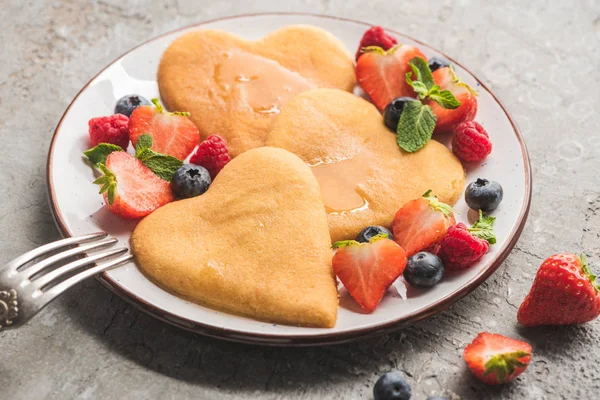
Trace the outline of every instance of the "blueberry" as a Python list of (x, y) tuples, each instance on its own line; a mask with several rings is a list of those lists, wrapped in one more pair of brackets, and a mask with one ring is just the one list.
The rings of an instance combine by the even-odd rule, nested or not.
[(495, 210), (503, 199), (503, 190), (500, 184), (494, 181), (490, 181), (486, 179), (477, 179), (476, 181), (469, 184), (465, 191), (465, 199), (468, 206), (474, 210), (481, 210), (484, 212), (489, 212)]
[(211, 183), (210, 174), (204, 167), (192, 164), (185, 164), (176, 171), (171, 182), (172, 192), (179, 198), (189, 198), (198, 196), (207, 191)]
[(359, 233), (355, 239), (356, 241), (366, 243), (373, 237), (379, 234), (384, 233), (388, 235), (388, 238), (393, 240), (393, 236), (391, 232), (387, 228), (380, 226), (368, 226)]
[(443, 276), (444, 270), (443, 263), (439, 257), (429, 252), (419, 252), (408, 259), (406, 267), (404, 271), (404, 278), (413, 286), (426, 288), (431, 287), (438, 283)]
[(407, 400), (411, 398), (411, 390), (410, 386), (406, 381), (402, 373), (398, 372), (389, 372), (378, 379), (373, 390), (374, 400)]
[(409, 97), (400, 97), (393, 100), (385, 107), (383, 116), (385, 125), (393, 132), (396, 133), (399, 120), (402, 112), (406, 104), (411, 101), (413, 101), (416, 99)]
[(441, 58), (437, 57), (433, 57), (429, 59), (429, 67), (431, 71), (432, 72), (433, 72), (438, 69), (443, 67), (447, 67), (451, 64), (448, 60)]
[(149, 101), (143, 97), (138, 95), (126, 95), (118, 100), (115, 107), (114, 114), (122, 114), (130, 117), (133, 111), (138, 107), (142, 105), (152, 105)]

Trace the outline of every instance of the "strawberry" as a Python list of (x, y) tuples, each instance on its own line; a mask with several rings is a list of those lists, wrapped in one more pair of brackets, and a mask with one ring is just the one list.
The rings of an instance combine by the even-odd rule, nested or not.
[(95, 180), (95, 184), (102, 185), (100, 190), (110, 211), (114, 214), (126, 219), (136, 219), (147, 215), (162, 206), (175, 200), (169, 183), (156, 175), (138, 159), (122, 151), (117, 151), (109, 154), (106, 160), (106, 164), (99, 164), (98, 166), (104, 175)]
[(412, 88), (406, 81), (405, 77), (406, 73), (411, 71), (409, 61), (416, 57), (426, 58), (418, 48), (410, 45), (397, 45), (386, 51), (380, 47), (376, 46), (372, 46), (363, 48), (364, 54), (358, 59), (355, 71), (357, 80), (359, 84), (368, 95), (381, 112), (390, 102), (396, 98), (406, 96), (415, 98), (416, 94)]
[(356, 61), (363, 53), (363, 48), (371, 46), (378, 46), (386, 50), (390, 49), (397, 44), (397, 40), (393, 37), (387, 34), (384, 29), (380, 26), (373, 26), (364, 33), (356, 53)]
[(179, 112), (167, 113), (159, 103), (157, 99), (151, 99), (155, 106), (142, 106), (138, 107), (133, 111), (129, 120), (129, 133), (132, 144), (135, 146), (140, 135), (149, 134), (153, 140), (152, 150), (157, 152), (175, 157), (181, 160), (185, 159), (193, 150), (199, 142), (200, 137), (198, 129), (192, 121), (188, 118), (189, 113)]
[(393, 241), (387, 238), (387, 234), (380, 234), (370, 239), (369, 243), (360, 243), (353, 240), (341, 241), (334, 243), (333, 247), (338, 249), (332, 260), (333, 270), (353, 298), (365, 311), (370, 312), (374, 311), (387, 289), (404, 271), (407, 260), (405, 251)]
[(456, 99), (461, 103), (459, 107), (454, 109), (444, 108), (435, 101), (431, 100), (425, 101), (432, 109), (437, 118), (435, 133), (453, 131), (459, 124), (465, 121), (473, 120), (477, 111), (477, 103), (476, 92), (457, 78), (452, 66), (449, 67), (443, 67), (436, 70), (432, 73), (435, 83), (440, 86), (441, 90), (448, 90), (453, 93)]
[(475, 377), (485, 383), (491, 385), (503, 384), (512, 380), (516, 377), (524, 372), (531, 360), (532, 348), (528, 343), (500, 335), (486, 332), (481, 332), (464, 350), (463, 356), (469, 368)]
[(600, 288), (595, 282), (595, 277), (590, 270), (585, 255), (578, 256), (570, 253), (552, 255), (544, 261), (537, 272), (532, 288), (519, 308), (517, 318), (519, 323), (527, 326), (546, 325), (558, 325), (581, 324), (597, 318), (600, 313)]
[(437, 200), (436, 196), (430, 196), (430, 190), (420, 198), (410, 201), (397, 211), (392, 224), (392, 228), (394, 239), (406, 252), (408, 257), (426, 249), (435, 249), (437, 244), (444, 236), (449, 228), (455, 224), (454, 215), (450, 206)]

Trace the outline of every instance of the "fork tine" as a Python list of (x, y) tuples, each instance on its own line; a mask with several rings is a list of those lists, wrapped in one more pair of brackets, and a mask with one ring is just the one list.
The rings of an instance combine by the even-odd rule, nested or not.
[(123, 254), (129, 250), (126, 248), (122, 248), (118, 249), (112, 249), (105, 252), (94, 254), (74, 261), (49, 272), (37, 279), (33, 280), (34, 289), (43, 290), (45, 286), (46, 286), (65, 274), (87, 265), (95, 263), (97, 261), (108, 259)]
[(119, 266), (133, 260), (133, 255), (129, 253), (112, 260), (102, 263), (97, 264), (96, 266), (88, 269), (71, 277), (51, 288), (47, 291), (42, 293), (42, 295), (38, 299), (44, 303), (43, 307), (55, 298), (74, 285), (86, 279), (99, 273)]
[(56, 254), (41, 261), (24, 270), (23, 272), (26, 278), (30, 278), (50, 266), (60, 261), (89, 251), (97, 250), (111, 246), (117, 242), (118, 240), (114, 238), (108, 238), (88, 244), (79, 246)]
[(104, 232), (99, 232), (75, 237), (72, 237), (56, 241), (39, 247), (21, 255), (6, 264), (7, 268), (17, 269), (20, 266), (51, 251), (64, 247), (72, 245), (81, 244), (100, 239), (106, 237), (108, 234)]

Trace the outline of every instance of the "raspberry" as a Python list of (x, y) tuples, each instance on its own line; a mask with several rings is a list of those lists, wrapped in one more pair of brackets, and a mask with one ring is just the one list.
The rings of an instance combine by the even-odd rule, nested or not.
[(463, 223), (460, 223), (450, 228), (440, 243), (440, 247), (437, 255), (441, 258), (444, 264), (444, 268), (450, 270), (460, 270), (471, 266), (487, 253), (490, 244), (485, 240), (476, 237), (471, 234)]
[(452, 149), (454, 154), (462, 161), (467, 162), (481, 161), (487, 157), (492, 151), (492, 144), (486, 131), (480, 124), (474, 121), (464, 121), (455, 128), (452, 143)]
[(390, 49), (392, 47), (397, 44), (397, 40), (393, 37), (387, 34), (381, 26), (374, 26), (367, 30), (364, 34), (360, 42), (356, 55), (356, 61), (362, 54), (362, 48), (369, 46), (378, 46), (386, 50)]
[(208, 170), (212, 180), (216, 176), (225, 165), (231, 160), (226, 142), (220, 135), (211, 135), (201, 143), (196, 151), (192, 156), (190, 160), (191, 163), (202, 166)]
[(129, 144), (129, 134), (128, 125), (129, 119), (126, 115), (119, 114), (114, 115), (89, 119), (88, 125), (90, 141), (93, 147), (101, 143), (108, 143), (120, 146), (124, 150), (126, 150)]

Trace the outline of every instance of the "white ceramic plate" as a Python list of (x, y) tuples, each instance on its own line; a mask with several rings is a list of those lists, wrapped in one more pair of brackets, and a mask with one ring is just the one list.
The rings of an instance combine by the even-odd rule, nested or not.
[[(478, 264), (463, 272), (446, 275), (440, 284), (427, 291), (409, 289), (405, 301), (392, 286), (374, 314), (361, 313), (346, 292), (342, 291), (338, 321), (333, 329), (303, 328), (265, 323), (212, 310), (181, 299), (164, 291), (146, 278), (132, 263), (106, 273), (99, 279), (116, 293), (156, 317), (186, 329), (212, 336), (237, 341), (283, 345), (302, 345), (340, 342), (386, 332), (427, 317), (442, 310), (477, 287), (498, 268), (518, 239), (528, 214), (531, 192), (530, 166), (526, 148), (513, 120), (491, 92), (467, 70), (454, 61), (458, 75), (479, 92), (477, 120), (485, 126), (493, 142), (493, 151), (483, 164), (468, 168), (467, 183), (480, 176), (500, 182), (504, 188), (504, 200), (494, 215), (498, 217), (496, 227), (498, 242)], [(94, 184), (94, 171), (82, 160), (82, 152), (88, 148), (87, 123), (90, 118), (111, 114), (117, 99), (126, 94), (137, 93), (149, 98), (159, 97), (155, 75), (161, 54), (174, 39), (186, 31), (205, 28), (220, 29), (235, 33), (247, 39), (258, 39), (276, 29), (288, 24), (310, 24), (326, 29), (342, 40), (350, 52), (354, 52), (363, 33), (370, 24), (325, 16), (298, 14), (259, 14), (220, 19), (189, 27), (154, 38), (130, 51), (105, 68), (81, 90), (66, 111), (55, 132), (48, 157), (47, 174), (50, 202), (58, 226), (64, 236), (79, 235), (103, 230), (126, 244), (136, 223), (113, 216), (103, 205), (103, 200)], [(427, 56), (438, 55), (449, 58), (432, 48), (390, 29), (402, 43), (417, 44)], [(471, 215), (462, 199), (455, 207), (459, 221), (466, 222)]]

